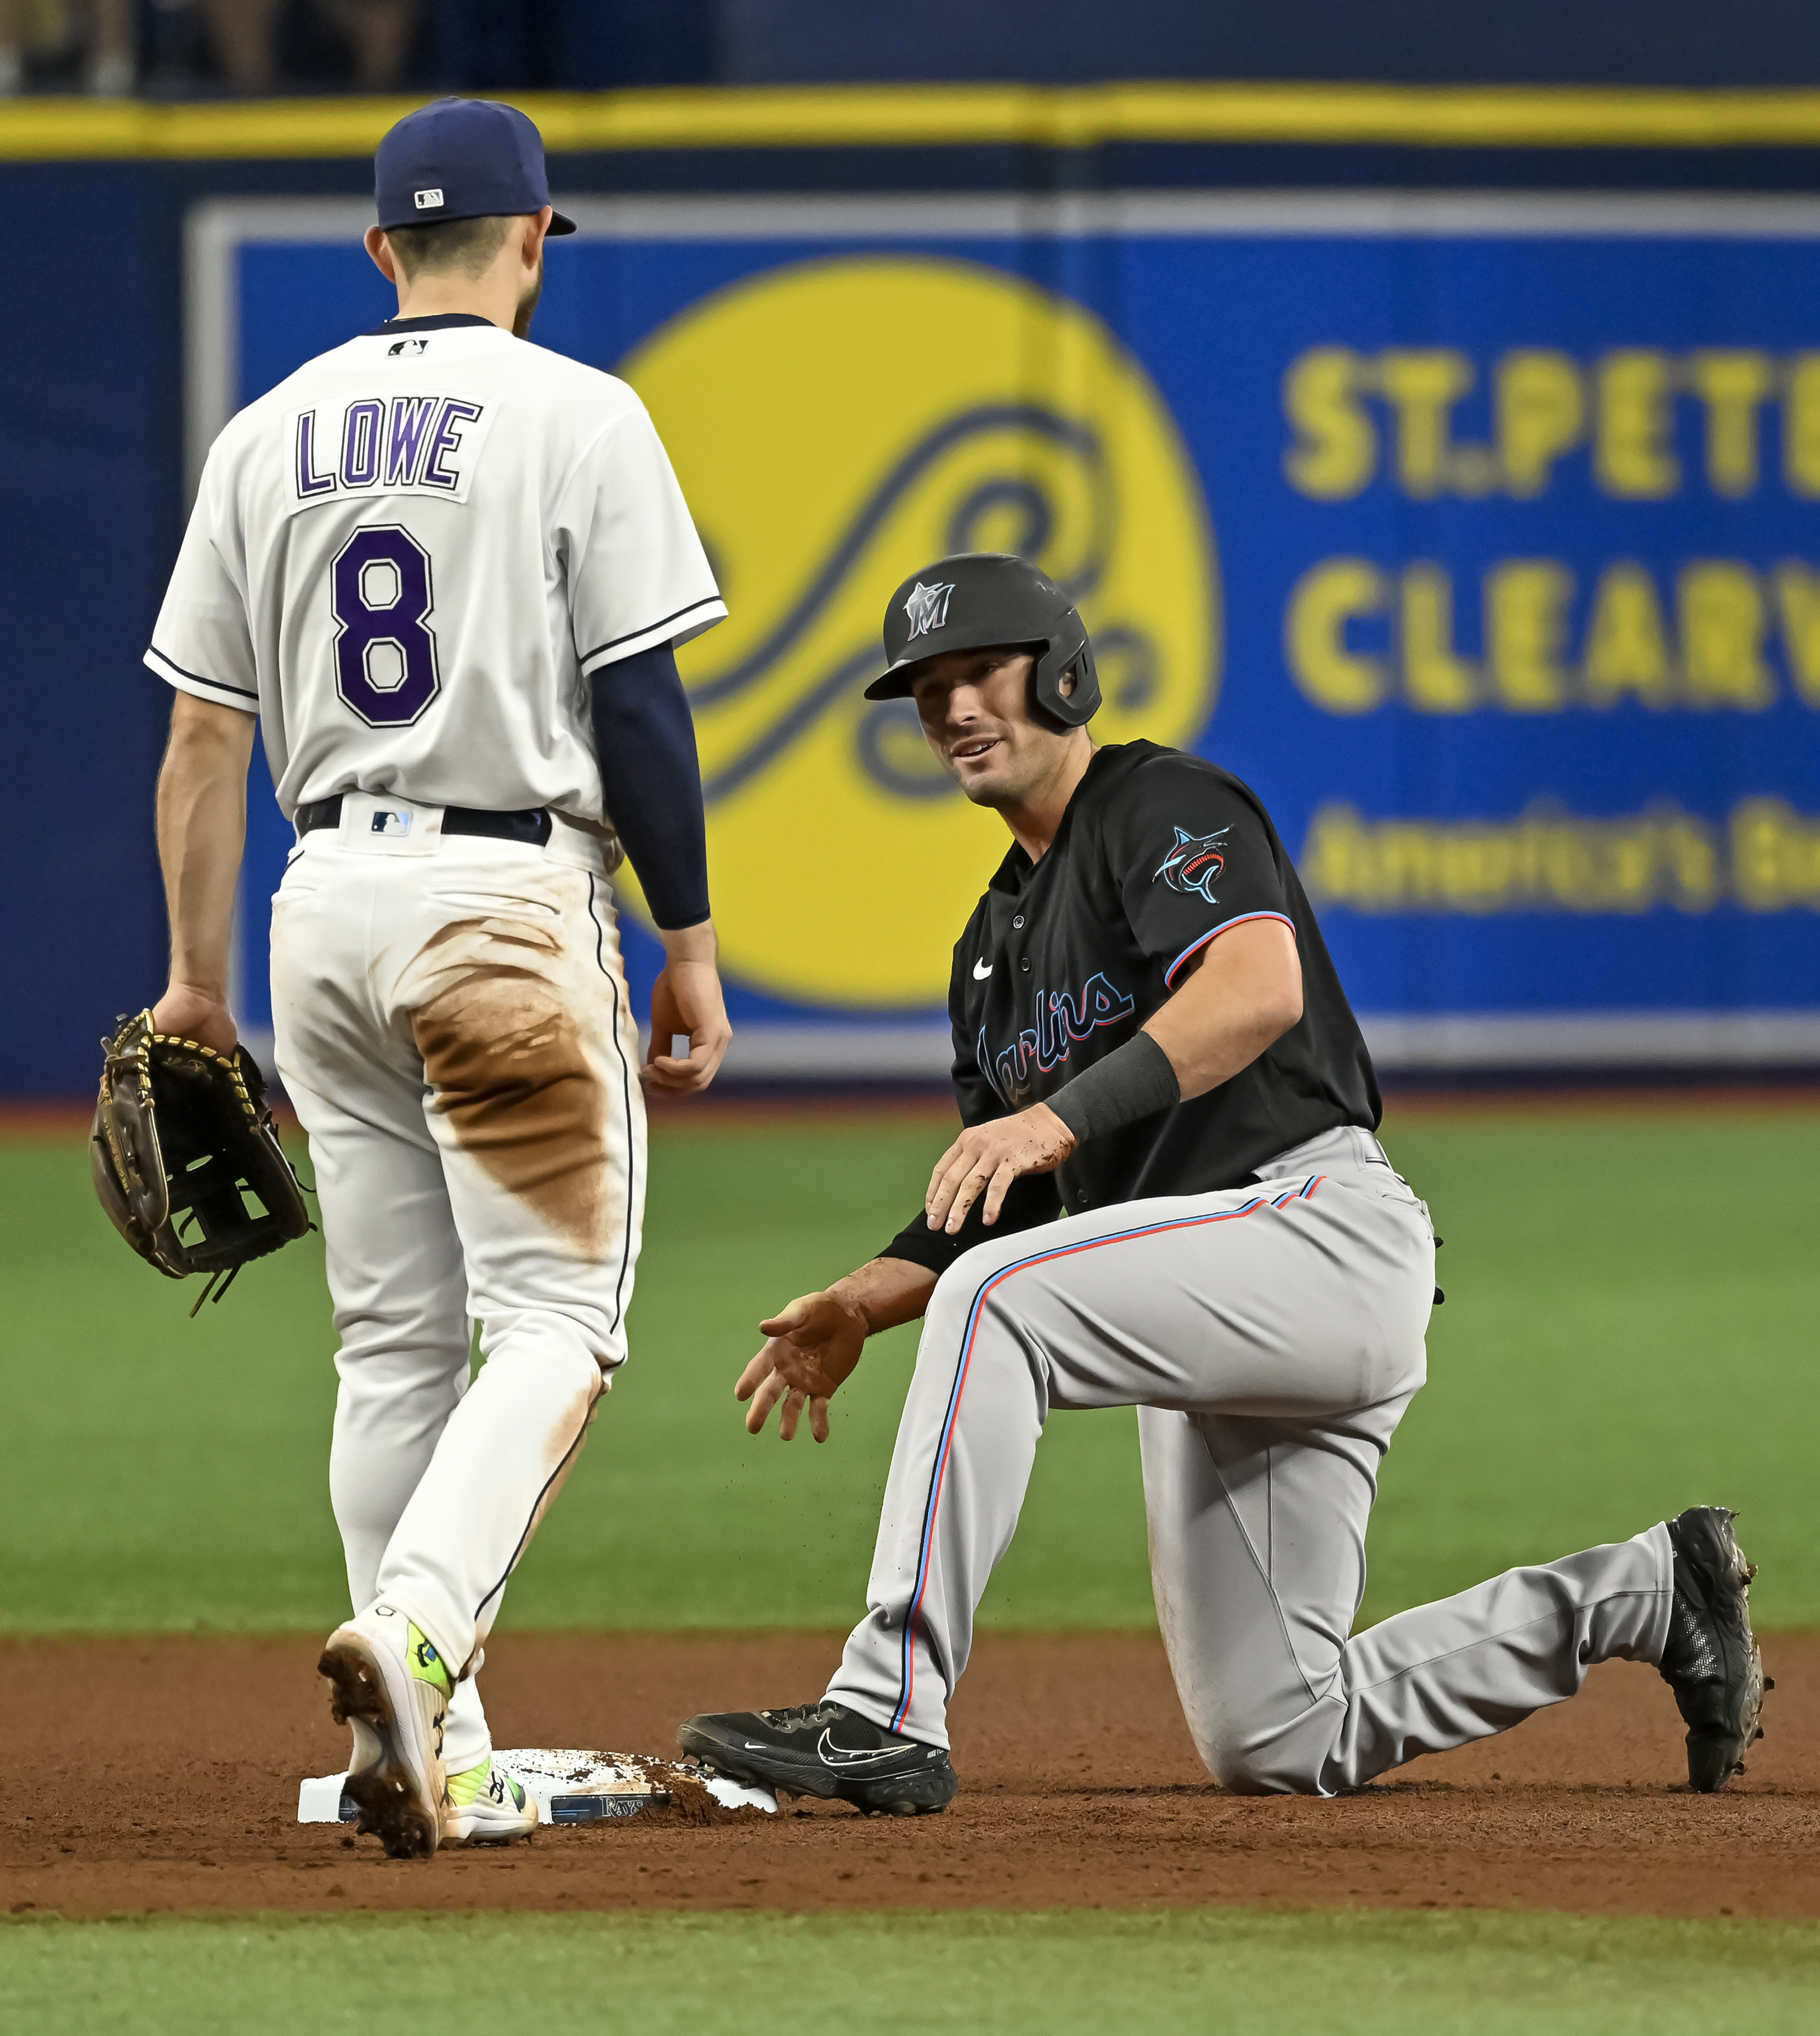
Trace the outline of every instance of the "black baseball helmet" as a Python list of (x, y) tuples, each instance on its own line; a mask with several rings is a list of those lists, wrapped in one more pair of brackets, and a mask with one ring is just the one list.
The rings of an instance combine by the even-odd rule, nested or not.
[[(1079, 615), (1064, 591), (1029, 562), (1010, 554), (974, 552), (950, 556), (922, 568), (899, 586), (888, 603), (883, 624), (887, 669), (865, 692), (869, 700), (909, 697), (915, 672), (926, 660), (944, 653), (1003, 645), (1029, 645), (1038, 652), (1034, 682), (1038, 704), (1054, 718), (1071, 727), (1085, 723), (1100, 707), (1102, 696), (1089, 636)], [(1073, 692), (1064, 696), (1061, 681), (1072, 668), (1076, 677)]]

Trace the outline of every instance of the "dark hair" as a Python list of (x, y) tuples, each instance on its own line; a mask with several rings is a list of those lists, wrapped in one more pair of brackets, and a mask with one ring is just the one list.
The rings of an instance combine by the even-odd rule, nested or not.
[(421, 274), (459, 271), (476, 280), (486, 270), (504, 244), (514, 215), (488, 215), (390, 228), (386, 236), (405, 278), (410, 280)]

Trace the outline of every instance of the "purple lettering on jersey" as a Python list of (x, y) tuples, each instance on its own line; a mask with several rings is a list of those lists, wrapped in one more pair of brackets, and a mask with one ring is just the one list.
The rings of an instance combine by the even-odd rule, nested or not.
[(398, 396), (392, 398), (385, 451), (383, 484), (387, 488), (412, 486), (417, 481), (426, 439), (439, 400), (433, 396)]
[(452, 491), (460, 484), (460, 475), (446, 471), (442, 463), (445, 456), (458, 450), (463, 427), (480, 418), (483, 406), (460, 399), (444, 399), (420, 477), (421, 484)]
[(350, 489), (371, 487), (378, 477), (381, 452), (381, 435), (385, 407), (379, 401), (369, 399), (349, 405), (345, 417), (341, 468), (341, 485)]
[(295, 466), (296, 489), (300, 500), (306, 500), (335, 491), (336, 483), (333, 474), (320, 475), (315, 471), (315, 411), (301, 413), (297, 418)]

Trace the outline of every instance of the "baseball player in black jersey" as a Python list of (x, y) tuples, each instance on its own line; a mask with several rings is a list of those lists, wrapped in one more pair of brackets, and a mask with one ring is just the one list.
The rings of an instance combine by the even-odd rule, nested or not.
[(925, 1324), (892, 1460), (864, 1619), (821, 1701), (788, 1710), (696, 1717), (681, 1729), (683, 1747), (736, 1778), (901, 1813), (943, 1808), (955, 1792), (944, 1713), (970, 1653), (974, 1609), (1012, 1534), (1049, 1410), (1137, 1406), (1157, 1613), (1191, 1732), (1210, 1771), (1239, 1791), (1335, 1794), (1424, 1753), (1490, 1735), (1577, 1691), (1591, 1664), (1618, 1657), (1656, 1664), (1677, 1694), (1695, 1789), (1722, 1787), (1758, 1730), (1764, 1683), (1729, 1510), (1698, 1506), (1621, 1542), (1521, 1570), (1354, 1634), (1378, 1461), (1424, 1376), (1435, 1247), (1427, 1208), (1385, 1159), (1371, 1061), (1292, 864), (1257, 794), (1211, 762), (1144, 742), (1096, 749), (1086, 729), (1099, 698), (1090, 642), (1065, 594), (1020, 560), (973, 553), (927, 566), (894, 594), (884, 624), (888, 669), (867, 696), (914, 698), (931, 748), (971, 801), (1000, 812), (1014, 840), (955, 948), (950, 998), (962, 1133), (935, 1166), (923, 1208), (875, 1261), (760, 1325), (768, 1340), (737, 1385), (755, 1433), (776, 1404), (786, 1441), (806, 1410), (816, 1440), (869, 1334), (922, 1315)]

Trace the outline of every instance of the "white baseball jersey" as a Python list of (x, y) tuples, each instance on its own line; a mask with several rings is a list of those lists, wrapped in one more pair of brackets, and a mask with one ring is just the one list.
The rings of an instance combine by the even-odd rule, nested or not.
[(603, 811), (585, 678), (616, 659), (700, 632), (727, 613), (666, 454), (644, 406), (624, 383), (465, 315), (361, 336), (313, 360), (236, 416), (215, 443), (145, 662), (177, 688), (258, 714), (281, 809), (353, 790), (495, 811), (545, 806), (590, 820)]

